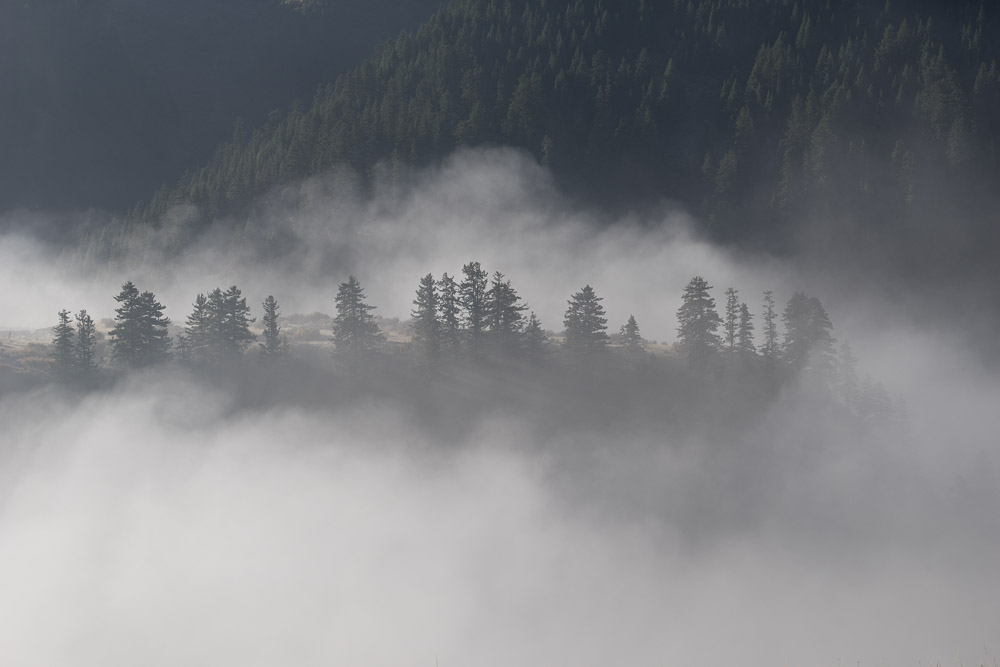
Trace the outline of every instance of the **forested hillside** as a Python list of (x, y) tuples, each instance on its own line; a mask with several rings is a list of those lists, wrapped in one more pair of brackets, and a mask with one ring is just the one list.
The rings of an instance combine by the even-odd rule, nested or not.
[(276, 0), (6, 0), (0, 4), (0, 210), (21, 207), (48, 209), (98, 207), (125, 210), (166, 182), (174, 182), (189, 166), (207, 161), (217, 145), (231, 136), (234, 119), (241, 116), (253, 127), (264, 123), (270, 110), (286, 107), (296, 97), (310, 98), (317, 84), (331, 80), (368, 55), (377, 43), (423, 21), (441, 4), (440, 0), (328, 0), (296, 6)]
[(998, 10), (988, 3), (744, 0), (455, 0), (420, 28), (381, 45), (368, 60), (318, 91), (311, 104), (293, 105), (280, 119), (250, 132), (240, 132), (211, 159), (131, 213), (129, 223), (156, 221), (171, 205), (190, 201), (200, 207), (203, 223), (220, 216), (247, 216), (255, 199), (279, 185), (346, 163), (369, 178), (377, 164), (429, 163), (460, 146), (502, 144), (523, 147), (552, 168), (565, 188), (619, 208), (662, 197), (679, 200), (703, 216), (718, 240), (787, 244), (803, 220), (816, 215), (838, 220), (848, 240), (863, 242), (921, 232), (910, 244), (940, 245), (940, 227), (925, 228), (928, 217), (946, 215), (956, 252), (988, 248), (992, 213), (986, 205), (1000, 167), (1000, 66), (997, 61)]

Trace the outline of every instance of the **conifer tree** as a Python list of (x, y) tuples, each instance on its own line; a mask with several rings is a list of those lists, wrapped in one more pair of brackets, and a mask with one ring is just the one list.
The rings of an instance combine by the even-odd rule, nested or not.
[(568, 302), (568, 308), (564, 317), (564, 325), (566, 329), (565, 347), (571, 351), (592, 353), (606, 349), (609, 339), (607, 332), (607, 321), (603, 307), (600, 303), (603, 299), (597, 296), (592, 288), (588, 283), (581, 291), (574, 294)]
[(64, 382), (70, 380), (74, 375), (76, 363), (74, 332), (71, 325), (70, 312), (62, 309), (58, 314), (58, 323), (53, 329), (53, 343), (54, 353), (52, 363), (52, 368), (57, 377)]
[(763, 292), (764, 300), (764, 310), (762, 320), (762, 331), (764, 339), (763, 343), (760, 349), (761, 354), (767, 366), (773, 369), (775, 366), (780, 354), (780, 348), (778, 340), (777, 319), (777, 313), (775, 309), (775, 302), (773, 298), (773, 293), (770, 289)]
[(340, 285), (335, 299), (337, 314), (334, 320), (333, 339), (338, 352), (359, 354), (376, 349), (383, 340), (380, 330), (371, 312), (376, 307), (366, 303), (363, 289), (357, 279), (352, 274), (346, 282)]
[(782, 318), (785, 325), (785, 338), (782, 351), (785, 362), (796, 371), (815, 371), (824, 376), (830, 377), (835, 369), (836, 362), (833, 347), (835, 340), (831, 334), (833, 328), (828, 316), (818, 299), (807, 297), (803, 292), (795, 292), (784, 309)]
[(86, 310), (80, 310), (76, 317), (75, 364), (76, 374), (83, 380), (90, 380), (96, 372), (97, 366), (95, 359), (96, 353), (96, 328), (93, 320)]
[(727, 350), (730, 352), (736, 351), (739, 340), (740, 306), (738, 299), (738, 292), (732, 287), (728, 287), (725, 293), (727, 298), (726, 301), (724, 321), (724, 342)]
[(196, 297), (191, 315), (188, 316), (183, 334), (181, 334), (178, 344), (182, 358), (186, 361), (208, 361), (213, 353), (216, 337), (213, 309), (209, 304), (208, 298), (203, 294), (199, 293)]
[(218, 344), (222, 355), (232, 358), (239, 358), (252, 343), (256, 341), (256, 336), (250, 330), (248, 326), (256, 320), (250, 317), (250, 309), (237, 286), (233, 285), (223, 293), (216, 289), (212, 294), (215, 301), (213, 315), (215, 319), (214, 327), (218, 340)]
[(426, 356), (431, 357), (436, 356), (440, 349), (441, 329), (438, 318), (439, 300), (435, 281), (433, 275), (429, 273), (421, 279), (413, 303), (415, 307), (411, 314), (414, 320), (413, 327), (413, 344)]
[(158, 302), (152, 292), (147, 291), (140, 293), (132, 282), (128, 281), (124, 284), (120, 293), (113, 298), (121, 305), (116, 310), (115, 325), (109, 333), (111, 340), (112, 358), (128, 367), (135, 368), (147, 367), (168, 359), (171, 341), (167, 334), (169, 319), (163, 315), (164, 306)]
[(721, 320), (715, 308), (715, 299), (708, 294), (711, 287), (701, 276), (695, 276), (686, 284), (682, 297), (682, 304), (677, 313), (678, 325), (678, 348), (692, 365), (702, 367), (719, 351), (721, 340), (716, 332), (721, 324)]
[(534, 362), (538, 362), (544, 359), (549, 353), (551, 344), (549, 336), (542, 327), (540, 321), (533, 310), (530, 314), (523, 333), (523, 349), (525, 357), (530, 361)]
[(528, 307), (520, 302), (520, 297), (509, 281), (504, 279), (502, 272), (496, 271), (484, 296), (484, 307), (486, 315), (486, 322), (492, 339), (497, 348), (509, 352), (515, 351), (519, 347), (522, 325), (522, 312)]
[(260, 357), (262, 361), (275, 361), (285, 356), (287, 352), (287, 341), (281, 334), (279, 322), (279, 307), (275, 298), (271, 294), (264, 299), (263, 305), (264, 314), (262, 319), (263, 331), (263, 341), (259, 343), (260, 351)]
[(445, 272), (437, 283), (438, 291), (438, 302), (440, 330), (440, 337), (442, 345), (453, 351), (459, 347), (461, 340), (461, 323), (460, 319), (461, 303), (459, 298), (458, 285), (452, 277)]
[(643, 340), (640, 334), (639, 326), (633, 315), (630, 315), (629, 319), (621, 328), (620, 333), (624, 350), (630, 355), (637, 355), (643, 351)]
[(754, 330), (753, 317), (747, 304), (744, 301), (739, 308), (739, 322), (737, 340), (737, 351), (742, 358), (749, 358), (756, 355), (756, 350), (754, 342)]
[(486, 303), (485, 303), (488, 275), (486, 271), (482, 269), (479, 262), (471, 262), (463, 266), (463, 272), (465, 279), (461, 282), (459, 287), (465, 327), (471, 345), (475, 350), (480, 347), (487, 323)]

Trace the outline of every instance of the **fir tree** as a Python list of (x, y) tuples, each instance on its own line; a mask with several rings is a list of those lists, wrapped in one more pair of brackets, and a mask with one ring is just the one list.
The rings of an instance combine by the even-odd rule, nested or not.
[(436, 356), (440, 348), (441, 328), (438, 318), (439, 300), (435, 281), (433, 275), (429, 273), (421, 279), (413, 303), (415, 307), (411, 314), (413, 318), (413, 343), (425, 356), (432, 357)]
[(581, 291), (574, 294), (568, 302), (568, 308), (564, 317), (564, 325), (566, 329), (565, 347), (571, 351), (580, 352), (595, 352), (604, 350), (609, 342), (609, 338), (607, 334), (607, 321), (603, 307), (600, 303), (603, 299), (597, 296), (590, 285), (586, 285)]
[(203, 294), (197, 294), (192, 313), (188, 316), (185, 328), (178, 342), (182, 358), (187, 361), (209, 361), (213, 353), (217, 334), (213, 309), (209, 304), (208, 298)]
[(772, 290), (768, 290), (763, 293), (764, 298), (763, 327), (763, 334), (764, 340), (760, 349), (761, 355), (769, 368), (773, 369), (775, 366), (780, 354), (780, 347), (778, 342), (777, 315)]
[(371, 312), (375, 307), (366, 303), (363, 289), (355, 276), (349, 276), (348, 281), (340, 285), (335, 299), (337, 314), (334, 320), (333, 339), (338, 352), (358, 354), (376, 349), (384, 340)]
[(813, 371), (831, 379), (836, 363), (833, 347), (835, 340), (831, 334), (833, 327), (825, 310), (818, 299), (807, 297), (803, 292), (796, 292), (791, 298), (786, 306), (782, 318), (785, 325), (785, 339), (782, 352), (785, 362), (796, 371)]
[(250, 309), (237, 286), (233, 285), (219, 296), (219, 289), (215, 290), (212, 294), (216, 302), (212, 313), (215, 319), (215, 331), (218, 338), (218, 344), (222, 355), (232, 358), (239, 358), (252, 343), (256, 341), (256, 336), (250, 330), (248, 326), (256, 320), (250, 317)]
[(263, 341), (258, 344), (260, 349), (260, 357), (262, 361), (275, 361), (285, 356), (287, 352), (287, 341), (281, 334), (279, 323), (279, 305), (273, 296), (269, 295), (265, 299), (262, 305), (264, 314), (262, 319), (263, 333)]
[(549, 353), (551, 344), (549, 336), (542, 327), (540, 321), (533, 311), (530, 314), (523, 333), (522, 342), (524, 355), (529, 361), (538, 362), (544, 359)]
[(624, 350), (630, 355), (639, 355), (643, 350), (643, 346), (644, 342), (640, 334), (639, 326), (633, 315), (630, 315), (629, 319), (621, 328), (620, 333)]
[(711, 287), (701, 276), (695, 276), (686, 284), (682, 297), (682, 306), (677, 310), (678, 328), (678, 348), (692, 365), (703, 367), (719, 351), (721, 340), (716, 332), (721, 324), (721, 320), (715, 308), (715, 299), (708, 294)]
[(725, 293), (727, 298), (726, 301), (724, 321), (724, 342), (727, 350), (731, 352), (737, 350), (739, 335), (740, 313), (740, 305), (738, 299), (738, 293), (733, 287), (729, 287)]
[(169, 319), (163, 315), (164, 306), (158, 302), (152, 292), (139, 292), (132, 282), (128, 281), (124, 284), (120, 293), (113, 298), (121, 305), (115, 309), (115, 325), (110, 332), (112, 358), (130, 368), (143, 368), (169, 359), (170, 339), (167, 334)]
[(736, 349), (739, 355), (744, 358), (749, 358), (756, 355), (756, 350), (754, 342), (754, 330), (753, 317), (747, 304), (744, 301), (739, 308), (739, 322)]
[(96, 356), (96, 328), (93, 320), (86, 310), (80, 310), (76, 316), (75, 365), (76, 374), (84, 381), (90, 380), (97, 371)]
[(487, 323), (486, 302), (485, 304), (488, 275), (486, 271), (482, 269), (479, 262), (471, 262), (463, 266), (463, 272), (465, 279), (460, 283), (459, 288), (465, 327), (471, 345), (474, 349), (478, 349), (481, 343)]
[(443, 346), (454, 351), (459, 347), (461, 340), (461, 323), (460, 319), (461, 303), (459, 298), (458, 285), (452, 277), (445, 272), (437, 283), (438, 291), (438, 302), (440, 330), (440, 339)]
[(503, 274), (497, 270), (494, 275), (489, 288), (484, 295), (484, 307), (487, 325), (492, 339), (497, 348), (509, 352), (515, 351), (519, 347), (522, 324), (522, 312), (528, 307), (520, 303), (520, 297), (512, 286), (509, 280), (505, 280)]
[(58, 314), (58, 323), (53, 329), (53, 345), (54, 351), (52, 365), (53, 371), (61, 381), (66, 382), (73, 377), (76, 367), (76, 361), (74, 331), (71, 325), (70, 311), (61, 309)]

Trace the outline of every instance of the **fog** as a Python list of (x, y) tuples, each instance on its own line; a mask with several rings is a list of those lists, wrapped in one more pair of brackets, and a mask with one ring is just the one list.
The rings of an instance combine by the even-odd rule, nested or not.
[[(273, 292), (286, 313), (332, 311), (336, 284), (354, 272), (381, 314), (406, 319), (420, 275), (458, 272), (470, 259), (506, 274), (549, 329), (559, 330), (567, 297), (588, 282), (603, 298), (612, 331), (634, 313), (645, 337), (673, 342), (681, 290), (692, 274), (708, 277), (718, 301), (732, 284), (758, 313), (761, 289), (774, 289), (779, 305), (797, 288), (821, 298), (834, 323), (834, 335), (855, 345), (861, 373), (871, 373), (905, 401), (908, 417), (902, 426), (859, 428), (794, 384), (764, 402), (732, 396), (718, 405), (746, 408), (674, 429), (670, 405), (698, 392), (681, 384), (647, 400), (663, 412), (630, 411), (629, 396), (599, 376), (523, 402), (503, 398), (509, 378), (461, 376), (455, 414), (428, 408), (454, 378), (384, 377), (401, 388), (354, 391), (347, 375), (313, 376), (336, 362), (317, 352), (270, 379), (275, 387), (298, 386), (287, 398), (247, 399), (257, 390), (178, 368), (124, 377), (105, 390), (79, 394), (50, 387), (0, 396), (0, 656), (16, 665), (210, 665), (877, 664), (993, 664), (1000, 617), (1000, 461), (996, 449), (1000, 379), (964, 346), (962, 327), (918, 325), (910, 312), (876, 291), (861, 294), (831, 269), (713, 246), (695, 233), (696, 225), (668, 204), (624, 220), (604, 220), (559, 196), (544, 170), (517, 152), (461, 152), (439, 168), (411, 173), (403, 190), (362, 196), (349, 174), (317, 179), (272, 197), (248, 226), (211, 229), (167, 259), (156, 249), (187, 234), (185, 211), (145, 239), (135, 236), (129, 262), (82, 275), (74, 255), (13, 234), (0, 241), (0, 329), (50, 327), (61, 307), (111, 317), (114, 293), (126, 278), (156, 293), (175, 322), (182, 322), (196, 293), (235, 282), (254, 305)], [(461, 430), (441, 428), (451, 418), (464, 422)]]

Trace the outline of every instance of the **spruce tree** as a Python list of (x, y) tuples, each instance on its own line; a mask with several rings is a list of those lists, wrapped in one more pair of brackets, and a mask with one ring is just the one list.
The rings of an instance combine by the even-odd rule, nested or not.
[(460, 317), (461, 309), (461, 303), (459, 298), (458, 285), (452, 277), (445, 272), (437, 283), (438, 291), (438, 302), (441, 345), (453, 351), (460, 347), (462, 329)]
[(76, 374), (84, 381), (90, 380), (97, 371), (96, 356), (96, 328), (93, 320), (86, 310), (80, 310), (76, 317), (75, 364)]
[(128, 281), (124, 284), (120, 293), (113, 298), (121, 305), (115, 309), (115, 325), (110, 332), (112, 359), (128, 367), (139, 368), (150, 366), (168, 359), (171, 341), (167, 334), (169, 319), (163, 315), (164, 306), (158, 302), (152, 292), (147, 291), (140, 293), (132, 282)]
[(463, 266), (463, 272), (465, 279), (459, 284), (460, 298), (463, 310), (464, 325), (472, 347), (475, 351), (480, 347), (487, 323), (486, 303), (485, 303), (488, 275), (486, 271), (482, 269), (479, 262), (471, 262)]
[(529, 361), (536, 362), (542, 361), (549, 354), (551, 342), (548, 335), (542, 327), (540, 321), (533, 310), (530, 314), (522, 336), (522, 342), (524, 355)]
[(411, 314), (413, 318), (413, 343), (424, 356), (431, 357), (436, 356), (440, 348), (441, 334), (441, 327), (438, 318), (439, 300), (435, 281), (433, 275), (429, 273), (420, 280), (415, 299), (412, 303), (415, 307)]
[(622, 345), (626, 353), (633, 356), (640, 354), (643, 350), (643, 340), (640, 334), (639, 326), (633, 315), (630, 315), (629, 319), (621, 328), (620, 333), (622, 340)]
[(600, 303), (603, 299), (597, 296), (590, 285), (586, 285), (581, 291), (574, 294), (568, 302), (568, 308), (564, 317), (564, 325), (566, 329), (565, 346), (569, 351), (591, 353), (605, 350), (609, 341), (607, 333), (607, 321), (604, 310)]
[(333, 339), (338, 352), (358, 354), (376, 349), (384, 340), (371, 312), (375, 307), (365, 303), (364, 291), (359, 282), (354, 276), (349, 276), (348, 281), (340, 285), (335, 299), (337, 314), (334, 320)]
[(248, 326), (256, 320), (250, 317), (250, 309), (238, 286), (234, 285), (221, 294), (221, 299), (218, 310), (214, 313), (216, 317), (216, 327), (222, 354), (231, 358), (239, 358), (252, 343), (256, 341), (256, 336), (250, 330)]
[(197, 294), (192, 313), (188, 316), (183, 334), (181, 334), (178, 344), (182, 358), (186, 361), (195, 361), (202, 362), (209, 361), (214, 351), (216, 336), (213, 309), (209, 304), (208, 298), (203, 294)]
[(833, 328), (828, 316), (818, 299), (807, 297), (803, 292), (795, 292), (788, 302), (782, 316), (785, 327), (785, 338), (782, 350), (783, 358), (789, 366), (797, 371), (815, 371), (825, 376), (831, 376), (836, 366), (833, 345), (835, 340), (831, 334)]
[(744, 301), (739, 308), (739, 322), (736, 349), (739, 355), (744, 358), (754, 357), (756, 354), (756, 348), (754, 342), (754, 333), (755, 327), (753, 323), (753, 317), (747, 304)]
[(737, 349), (739, 340), (740, 310), (740, 305), (738, 299), (738, 293), (733, 287), (729, 287), (725, 293), (727, 298), (726, 301), (724, 321), (724, 341), (726, 348), (730, 353)]
[(265, 299), (262, 305), (264, 314), (262, 319), (263, 331), (263, 341), (259, 344), (261, 361), (274, 361), (282, 358), (286, 353), (287, 340), (281, 335), (281, 330), (278, 322), (279, 318), (279, 307), (274, 297), (269, 294)]
[(492, 340), (498, 349), (508, 352), (515, 352), (519, 346), (522, 324), (522, 312), (528, 307), (520, 302), (520, 298), (510, 281), (504, 279), (502, 272), (496, 271), (484, 298), (484, 307), (486, 315), (486, 320)]
[(721, 341), (717, 333), (721, 320), (715, 308), (715, 299), (708, 294), (711, 287), (701, 276), (695, 276), (686, 284), (682, 297), (682, 306), (677, 310), (678, 328), (678, 348), (691, 364), (698, 367), (704, 367), (708, 362), (720, 349)]
[(780, 355), (780, 348), (778, 340), (777, 315), (772, 291), (768, 290), (763, 293), (764, 299), (763, 303), (764, 309), (762, 320), (762, 331), (764, 339), (760, 352), (768, 368), (773, 369)]
[(52, 364), (52, 370), (60, 380), (64, 382), (68, 381), (73, 377), (76, 367), (76, 356), (74, 334), (69, 310), (61, 310), (58, 314), (58, 324), (53, 327), (53, 346), (54, 350)]

